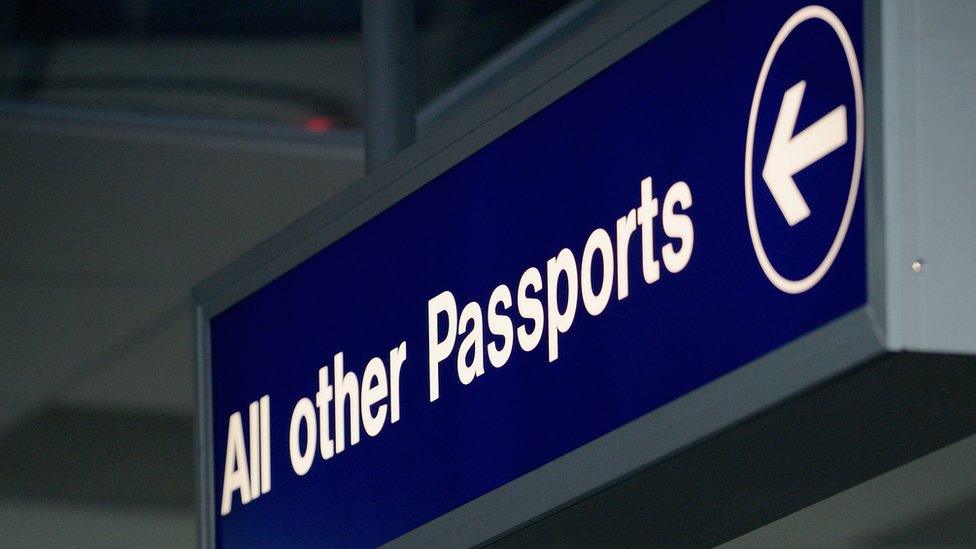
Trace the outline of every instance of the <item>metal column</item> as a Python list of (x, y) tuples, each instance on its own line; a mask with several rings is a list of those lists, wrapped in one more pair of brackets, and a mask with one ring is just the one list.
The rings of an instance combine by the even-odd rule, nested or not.
[(362, 0), (362, 28), (365, 64), (365, 161), (368, 173), (414, 142), (416, 125), (415, 114), (414, 63), (414, 0)]

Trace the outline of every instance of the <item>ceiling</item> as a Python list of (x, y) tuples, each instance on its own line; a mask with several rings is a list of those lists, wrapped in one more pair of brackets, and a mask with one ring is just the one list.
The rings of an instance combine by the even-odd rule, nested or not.
[[(331, 127), (357, 128), (362, 126), (363, 57), (359, 0), (289, 0), (273, 2), (238, 2), (187, 0), (103, 0), (81, 3), (15, 0), (0, 3), (0, 46), (0, 98), (170, 116), (198, 117), (210, 125), (235, 122), (272, 124), (301, 129), (312, 119), (326, 119)], [(416, 88), (419, 105), (426, 104), (572, 2), (568, 0), (536, 0), (532, 2), (450, 1), (418, 0), (416, 5)]]
[[(195, 411), (191, 287), (356, 180), (362, 173), (362, 147), (339, 142), (283, 145), (279, 140), (199, 134), (180, 130), (8, 115), (0, 118), (0, 382), (0, 522), (0, 529), (15, 546), (57, 545), (60, 533), (73, 532), (94, 546), (125, 546), (123, 539), (142, 547), (194, 542), (193, 415)], [(50, 528), (50, 518), (58, 517), (59, 528)]]
[(761, 547), (976, 547), (976, 480), (976, 436), (971, 436), (746, 534), (721, 546), (725, 549)]
[(62, 120), (46, 122), (8, 117), (0, 119), (0, 178), (0, 277), (0, 345), (2, 357), (0, 424), (6, 424), (46, 402), (156, 410), (176, 414), (193, 414), (190, 287), (351, 183), (363, 172), (360, 147), (339, 145), (291, 150), (257, 139), (187, 138), (157, 129), (121, 128), (106, 131)]

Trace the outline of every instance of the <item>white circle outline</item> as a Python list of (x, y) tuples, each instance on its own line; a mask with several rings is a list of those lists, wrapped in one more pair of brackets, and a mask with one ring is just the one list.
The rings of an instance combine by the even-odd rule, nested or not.
[[(798, 294), (810, 289), (821, 280), (834, 261), (842, 245), (852, 217), (860, 181), (863, 150), (863, 100), (861, 76), (852, 42), (843, 24), (833, 12), (823, 6), (811, 5), (800, 9), (789, 18), (777, 34), (764, 60), (752, 101), (746, 140), (745, 171), (745, 192), (747, 217), (752, 243), (762, 269), (771, 282), (782, 291), (791, 294)], [(752, 171), (756, 118), (761, 97), (772, 62), (779, 49), (790, 33), (802, 23), (811, 19), (819, 19), (827, 23), (834, 31), (842, 45), (849, 65), (854, 87), (856, 136), (854, 166), (847, 204), (839, 227), (831, 246), (820, 265), (805, 277), (799, 280), (787, 279), (777, 271), (767, 256), (761, 240), (756, 220), (753, 190), (753, 176)]]

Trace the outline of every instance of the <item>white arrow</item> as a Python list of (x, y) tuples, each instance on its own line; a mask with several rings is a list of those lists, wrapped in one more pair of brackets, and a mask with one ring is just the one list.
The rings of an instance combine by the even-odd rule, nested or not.
[(846, 106), (841, 105), (794, 137), (794, 129), (806, 86), (806, 81), (800, 81), (785, 92), (768, 151), (762, 174), (773, 197), (789, 225), (793, 226), (810, 216), (810, 210), (792, 176), (847, 143), (848, 138)]

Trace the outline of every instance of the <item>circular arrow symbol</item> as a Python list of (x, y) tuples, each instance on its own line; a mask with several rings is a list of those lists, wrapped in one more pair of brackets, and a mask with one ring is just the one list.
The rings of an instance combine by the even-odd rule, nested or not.
[[(842, 245), (852, 217), (858, 193), (863, 155), (863, 98), (861, 78), (856, 54), (847, 30), (835, 14), (823, 6), (807, 6), (794, 13), (779, 30), (764, 60), (752, 101), (746, 140), (745, 163), (745, 195), (747, 219), (753, 246), (763, 272), (776, 287), (786, 293), (797, 294), (807, 291), (819, 282), (830, 268)], [(855, 151), (848, 197), (839, 227), (825, 257), (811, 273), (799, 279), (785, 278), (772, 264), (763, 245), (755, 213), (753, 173), (753, 159), (756, 123), (762, 94), (774, 59), (780, 48), (792, 31), (802, 23), (812, 19), (818, 19), (828, 24), (836, 34), (843, 48), (850, 71), (854, 89)], [(847, 107), (840, 105), (799, 133), (795, 133), (795, 125), (806, 87), (806, 81), (801, 80), (786, 91), (783, 97), (762, 172), (763, 179), (779, 209), (790, 227), (794, 226), (811, 216), (810, 208), (792, 177), (848, 142)]]

